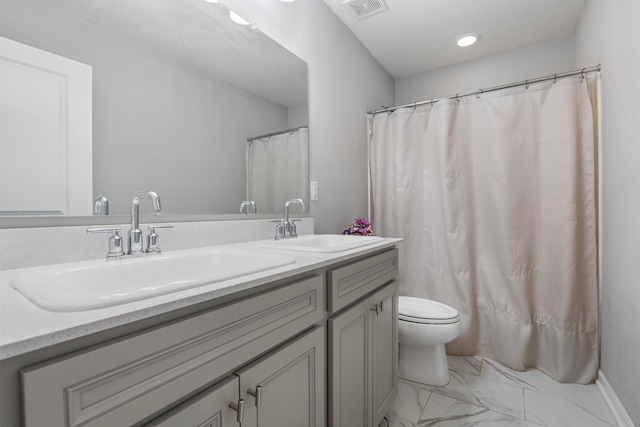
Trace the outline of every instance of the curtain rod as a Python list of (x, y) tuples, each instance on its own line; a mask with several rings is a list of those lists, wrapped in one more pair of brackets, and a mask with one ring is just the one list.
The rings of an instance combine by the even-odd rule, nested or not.
[(298, 127), (285, 130), (267, 134), (261, 135), (255, 137), (251, 137), (246, 139), (247, 142), (251, 142), (257, 139), (265, 138), (287, 133), (291, 133), (299, 130), (302, 129), (308, 128), (308, 126), (302, 126)]
[(583, 74), (583, 78), (586, 73), (593, 72), (598, 72), (602, 69), (600, 64), (597, 66), (551, 75), (503, 85), (492, 87), (471, 92), (461, 93), (455, 95), (438, 98), (392, 107), (383, 107), (382, 109), (367, 111), (367, 114), (371, 114), (374, 115), (385, 112), (392, 112), (398, 109), (413, 107), (429, 104), (433, 104), (439, 101), (449, 99), (458, 99), (469, 96), (477, 95), (498, 90), (521, 86), (528, 86), (529, 84), (552, 80), (556, 80), (560, 78)]

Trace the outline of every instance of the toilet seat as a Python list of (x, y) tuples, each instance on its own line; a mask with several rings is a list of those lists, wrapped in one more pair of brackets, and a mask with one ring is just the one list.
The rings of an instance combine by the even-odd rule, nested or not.
[(419, 298), (403, 296), (398, 296), (398, 316), (399, 320), (415, 323), (428, 324), (452, 324), (460, 321), (459, 314), (457, 310), (445, 304), (423, 298)]

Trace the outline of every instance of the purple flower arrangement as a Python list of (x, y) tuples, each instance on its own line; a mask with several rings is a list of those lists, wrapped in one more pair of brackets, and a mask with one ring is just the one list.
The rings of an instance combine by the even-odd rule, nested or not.
[(372, 236), (373, 232), (371, 228), (371, 224), (369, 220), (362, 217), (358, 217), (353, 223), (349, 224), (348, 228), (344, 230), (342, 234), (347, 235), (355, 235)]

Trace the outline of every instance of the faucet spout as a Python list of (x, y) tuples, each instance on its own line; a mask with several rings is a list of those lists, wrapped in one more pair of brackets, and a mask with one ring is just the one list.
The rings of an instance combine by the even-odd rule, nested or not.
[[(246, 200), (241, 203), (239, 212), (242, 213), (244, 210), (248, 215), (250, 207), (253, 211), (253, 213), (257, 213), (257, 208), (256, 203), (252, 200)], [(245, 210), (246, 207), (246, 212)]]
[(303, 213), (306, 209), (305, 202), (301, 199), (297, 198), (295, 199), (290, 199), (285, 202), (284, 211), (284, 219), (277, 225), (275, 238), (276, 240), (289, 237), (297, 237), (296, 227), (294, 223), (295, 220), (289, 220), (289, 208), (290, 204), (295, 203), (299, 204), (301, 210)]
[(156, 193), (152, 191), (139, 191), (136, 192), (132, 201), (131, 214), (131, 228), (129, 231), (129, 254), (143, 252), (143, 245), (142, 232), (139, 227), (139, 206), (141, 198), (149, 198), (151, 201), (153, 210), (157, 216), (161, 210), (161, 206), (160, 199)]
[(297, 199), (290, 199), (285, 202), (284, 213), (284, 218), (285, 226), (289, 221), (289, 205), (292, 203), (296, 203), (300, 205), (300, 209), (302, 213), (303, 212), (307, 209), (303, 200), (299, 198), (295, 198)]

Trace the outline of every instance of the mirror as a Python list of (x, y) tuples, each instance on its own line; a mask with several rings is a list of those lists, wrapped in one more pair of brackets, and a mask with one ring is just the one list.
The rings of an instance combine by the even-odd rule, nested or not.
[[(229, 10), (224, 5), (200, 0), (3, 0), (0, 10), (0, 36), (88, 65), (92, 68), (92, 100), (93, 198), (103, 195), (108, 198), (110, 215), (129, 215), (132, 197), (136, 190), (154, 190), (162, 200), (163, 216), (223, 214), (238, 213), (247, 196), (248, 139), (308, 125), (307, 84), (307, 64), (251, 25), (238, 25), (229, 19)], [(262, 211), (258, 205), (258, 213), (281, 213), (282, 207)], [(11, 150), (10, 142), (0, 141), (1, 150)], [(308, 174), (302, 178), (300, 186), (308, 190)]]

